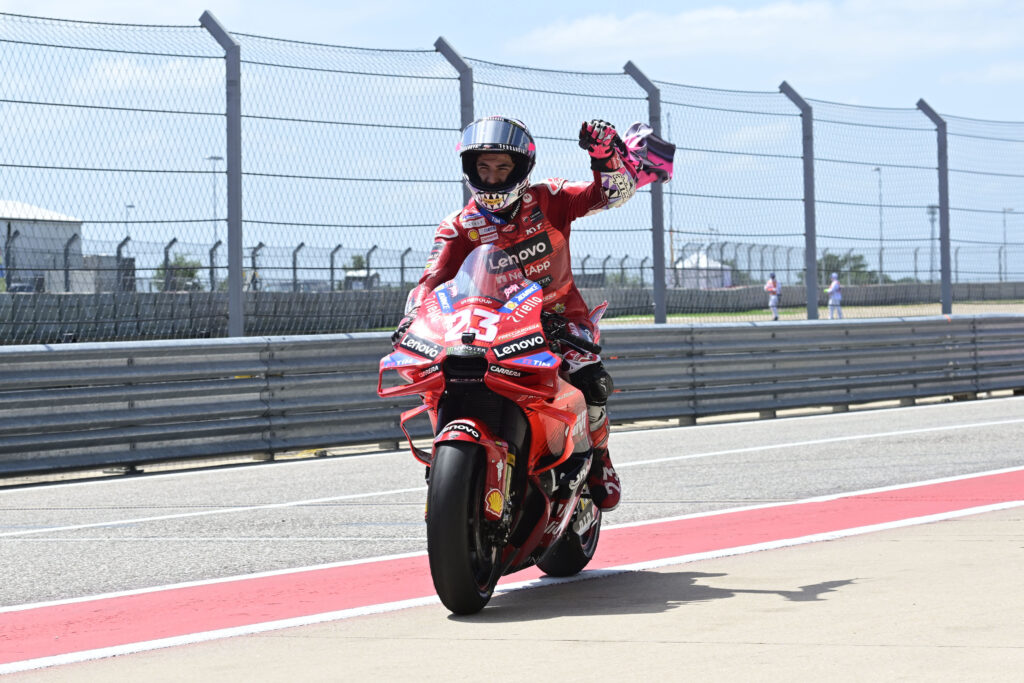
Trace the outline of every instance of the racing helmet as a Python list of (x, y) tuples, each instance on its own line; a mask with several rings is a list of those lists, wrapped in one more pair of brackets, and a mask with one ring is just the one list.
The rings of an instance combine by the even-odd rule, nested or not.
[[(463, 132), (458, 148), (462, 163), (464, 179), (479, 207), (491, 213), (501, 212), (514, 206), (529, 186), (529, 175), (535, 165), (535, 143), (526, 126), (518, 120), (501, 116), (489, 116), (475, 121), (468, 125)], [(491, 184), (483, 182), (477, 171), (476, 164), (478, 156), (484, 153), (508, 153), (511, 157), (515, 167), (503, 182)]]

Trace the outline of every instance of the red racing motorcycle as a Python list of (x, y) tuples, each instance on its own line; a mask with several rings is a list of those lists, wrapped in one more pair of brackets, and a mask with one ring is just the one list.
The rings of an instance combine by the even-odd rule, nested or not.
[[(392, 353), (380, 360), (378, 394), (383, 397), (421, 395), (423, 404), (401, 414), (401, 425), (414, 456), (427, 466), (428, 488), (426, 514), (428, 556), (433, 583), (443, 604), (455, 614), (475, 614), (487, 604), (500, 577), (535, 564), (549, 576), (571, 576), (582, 570), (594, 555), (600, 534), (601, 512), (592, 501), (585, 481), (593, 460), (584, 395), (567, 381), (558, 351), (563, 344), (596, 354), (601, 347), (566, 331), (564, 319), (542, 312), (542, 286), (526, 278), (514, 257), (490, 244), (471, 251), (455, 278), (437, 287), (419, 308), (416, 317)], [(414, 446), (405, 423), (426, 411), (435, 435), (431, 453)], [(595, 324), (607, 304), (590, 314)]]

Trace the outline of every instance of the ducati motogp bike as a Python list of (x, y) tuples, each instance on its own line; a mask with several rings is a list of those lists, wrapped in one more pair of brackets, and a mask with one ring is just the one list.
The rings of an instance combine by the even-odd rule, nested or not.
[[(543, 289), (524, 275), (516, 257), (492, 245), (482, 245), (471, 252), (454, 278), (438, 286), (418, 308), (416, 316), (392, 352), (380, 360), (378, 394), (383, 397), (418, 395), (423, 403), (401, 414), (400, 422), (414, 457), (427, 466), (428, 493), (425, 515), (430, 572), (440, 600), (454, 614), (478, 613), (489, 601), (500, 577), (534, 565), (551, 576), (571, 576), (581, 571), (596, 553), (602, 514), (592, 500), (586, 482), (592, 459), (587, 409), (582, 393), (568, 382), (559, 351), (567, 346), (585, 353), (600, 353), (600, 346), (568, 332), (563, 318), (542, 312)], [(429, 417), (434, 437), (430, 452), (415, 446), (405, 423), (424, 412)], [(590, 315), (595, 324), (605, 309), (605, 303)]]

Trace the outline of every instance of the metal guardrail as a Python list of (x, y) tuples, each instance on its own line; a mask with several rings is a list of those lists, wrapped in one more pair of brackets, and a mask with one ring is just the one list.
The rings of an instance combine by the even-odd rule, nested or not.
[[(390, 349), (385, 332), (330, 335), (48, 345), (0, 347), (0, 475), (25, 474), (246, 454), (264, 458), (290, 451), (401, 440), (397, 417), (414, 399), (381, 400), (375, 395), (378, 359)], [(844, 406), (855, 403), (1007, 389), (1024, 390), (1024, 315), (703, 325), (609, 326), (603, 329), (606, 363), (617, 384), (609, 409), (614, 422), (678, 418), (683, 424), (702, 416), (814, 406)], [(414, 435), (427, 435), (426, 421)]]

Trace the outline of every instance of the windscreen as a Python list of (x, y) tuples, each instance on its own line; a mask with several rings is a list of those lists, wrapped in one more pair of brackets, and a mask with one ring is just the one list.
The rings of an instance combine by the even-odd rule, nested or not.
[(446, 288), (453, 304), (467, 297), (488, 297), (501, 304), (532, 283), (523, 273), (517, 261), (504, 250), (492, 245), (483, 245), (478, 247), (467, 256), (455, 278), (441, 286)]

